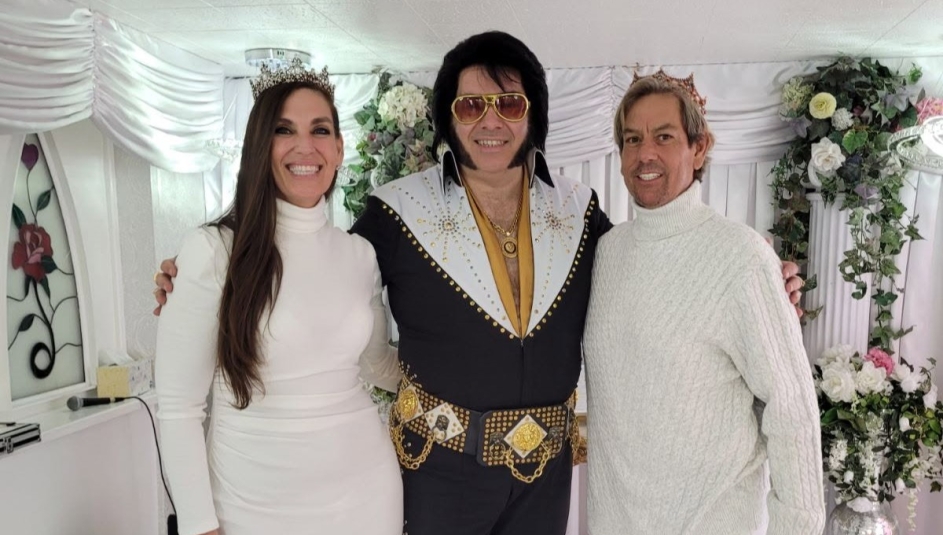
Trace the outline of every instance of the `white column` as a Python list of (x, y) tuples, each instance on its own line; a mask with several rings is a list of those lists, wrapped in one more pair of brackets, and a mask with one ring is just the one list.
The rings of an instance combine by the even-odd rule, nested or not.
[(825, 349), (838, 344), (848, 344), (860, 351), (866, 351), (870, 327), (870, 275), (865, 275), (869, 288), (862, 300), (853, 299), (854, 284), (843, 280), (838, 266), (844, 257), (843, 252), (851, 248), (852, 240), (847, 223), (847, 212), (839, 210), (843, 200), (840, 195), (833, 204), (826, 206), (820, 193), (812, 193), (807, 196), (811, 203), (811, 213), (809, 245), (809, 274), (815, 274), (818, 279), (818, 287), (807, 293), (805, 307), (811, 309), (824, 306), (821, 314), (814, 320), (807, 323), (803, 330), (805, 344), (810, 361), (814, 363)]

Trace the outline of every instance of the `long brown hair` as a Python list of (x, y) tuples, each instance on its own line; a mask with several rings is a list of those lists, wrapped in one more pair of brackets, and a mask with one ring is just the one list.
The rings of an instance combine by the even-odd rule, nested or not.
[(294, 82), (277, 85), (264, 91), (257, 98), (248, 119), (233, 205), (218, 219), (208, 225), (231, 229), (233, 237), (228, 267), (220, 303), (217, 348), (218, 365), (234, 397), (236, 408), (245, 409), (251, 401), (254, 389), (264, 390), (260, 370), (262, 360), (259, 343), (263, 315), (275, 305), (280, 288), (283, 269), (282, 260), (275, 243), (278, 191), (272, 170), (271, 149), (274, 136), (285, 100), (298, 89), (307, 88), (322, 94), (330, 105), (336, 138), (340, 136), (339, 117), (332, 98), (317, 85), (305, 82)]

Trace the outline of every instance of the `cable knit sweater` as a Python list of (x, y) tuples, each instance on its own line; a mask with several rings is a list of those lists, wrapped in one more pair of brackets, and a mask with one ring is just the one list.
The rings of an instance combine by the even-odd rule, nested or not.
[(702, 203), (697, 183), (668, 205), (650, 211), (636, 207), (637, 218), (610, 231), (598, 245), (585, 341), (589, 421), (589, 465), (588, 514), (591, 535), (821, 535), (825, 519), (819, 422), (812, 376), (802, 343), (799, 322), (783, 290), (780, 263), (768, 244), (751, 228), (727, 220)]

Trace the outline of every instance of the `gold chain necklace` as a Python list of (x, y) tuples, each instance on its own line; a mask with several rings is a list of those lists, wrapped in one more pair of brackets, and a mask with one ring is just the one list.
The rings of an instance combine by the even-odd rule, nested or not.
[(512, 224), (507, 230), (495, 223), (481, 207), (476, 198), (470, 186), (466, 188), (476, 205), (489, 223), (500, 235), (502, 255), (507, 258), (512, 259), (518, 257), (518, 242), (516, 232), (521, 213), (523, 202), (523, 191), (521, 194), (515, 215)]

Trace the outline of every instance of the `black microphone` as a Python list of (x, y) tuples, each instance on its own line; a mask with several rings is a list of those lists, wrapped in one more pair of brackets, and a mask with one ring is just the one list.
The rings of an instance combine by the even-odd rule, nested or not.
[(127, 398), (121, 397), (112, 397), (108, 398), (92, 397), (81, 397), (73, 396), (67, 400), (67, 405), (70, 410), (75, 411), (79, 410), (80, 408), (92, 406), (103, 405), (124, 401)]

